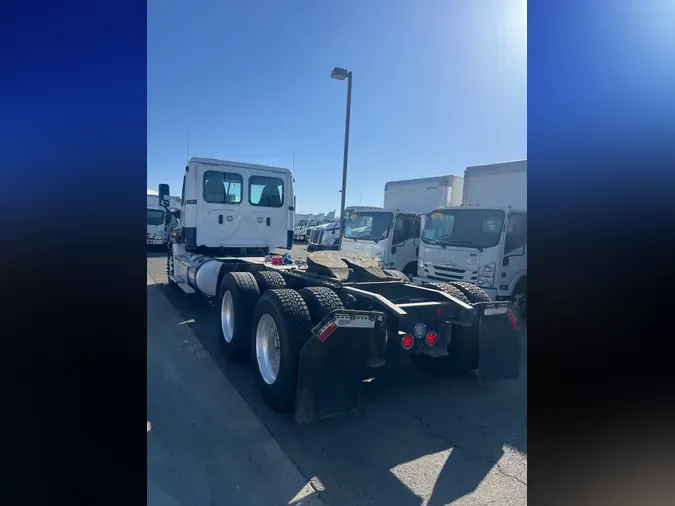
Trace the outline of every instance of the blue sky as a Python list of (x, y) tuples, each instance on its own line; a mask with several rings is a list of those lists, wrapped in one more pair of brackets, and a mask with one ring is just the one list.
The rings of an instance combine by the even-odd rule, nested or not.
[(527, 158), (526, 64), (526, 4), (524, 0), (382, 0), (299, 1), (148, 0), (148, 117), (148, 188), (156, 188), (160, 182), (169, 182), (173, 195), (179, 195), (189, 133), (190, 155), (290, 167), (295, 150), (297, 212), (325, 212), (339, 208), (347, 83), (329, 78), (334, 65), (352, 70), (353, 78), (347, 205), (382, 205), (385, 181), (449, 174), (461, 175), (468, 165)]

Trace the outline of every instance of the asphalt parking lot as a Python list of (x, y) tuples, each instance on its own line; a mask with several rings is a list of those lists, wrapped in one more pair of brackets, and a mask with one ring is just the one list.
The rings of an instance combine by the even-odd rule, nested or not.
[[(223, 376), (229, 380), (299, 470), (328, 505), (350, 505), (435, 506), (447, 504), (468, 505), (522, 505), (527, 503), (527, 441), (526, 360), (519, 379), (486, 386), (479, 386), (475, 377), (451, 380), (434, 379), (420, 373), (403, 357), (379, 371), (372, 381), (364, 383), (362, 404), (358, 413), (302, 426), (296, 425), (291, 415), (280, 415), (267, 408), (255, 389), (249, 366), (229, 363), (221, 355), (216, 330), (219, 315), (210, 301), (201, 296), (185, 294), (166, 285), (166, 252), (148, 251), (147, 266), (149, 274), (199, 341), (202, 350), (214, 360)], [(306, 246), (297, 243), (291, 252), (294, 257), (306, 257)]]

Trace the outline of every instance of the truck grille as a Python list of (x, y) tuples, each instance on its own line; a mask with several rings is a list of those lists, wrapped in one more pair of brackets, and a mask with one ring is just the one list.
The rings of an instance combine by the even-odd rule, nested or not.
[(323, 232), (324, 231), (315, 229), (310, 231), (309, 242), (313, 244), (321, 244), (322, 234), (323, 236)]
[(477, 271), (473, 271), (457, 268), (453, 268), (435, 264), (425, 263), (421, 273), (422, 276), (441, 281), (457, 281), (476, 282), (477, 278)]

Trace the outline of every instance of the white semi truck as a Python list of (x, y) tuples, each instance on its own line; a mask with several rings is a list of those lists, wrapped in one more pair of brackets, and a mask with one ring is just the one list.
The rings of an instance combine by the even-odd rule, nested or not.
[[(167, 245), (170, 233), (178, 226), (178, 221), (175, 215), (160, 206), (159, 197), (158, 192), (151, 190), (147, 190), (147, 205), (146, 226), (147, 230), (146, 243), (149, 246), (156, 246)], [(178, 209), (180, 206), (179, 197), (170, 197), (169, 209)]]
[(438, 209), (428, 214), (421, 239), (417, 282), (470, 282), (480, 287), (494, 300), (510, 300), (522, 318), (527, 316), (527, 160), (468, 167), (465, 172), (463, 202), (461, 207)]
[(356, 210), (347, 216), (343, 243), (340, 248), (344, 251), (368, 255), (380, 261), (385, 269), (397, 269), (410, 277), (416, 275), (423, 214), (437, 207), (457, 206), (461, 204), (464, 178), (452, 175), (447, 176), (431, 177), (389, 182), (385, 183), (384, 198), (384, 207), (380, 209)]
[[(309, 254), (306, 261), (289, 262), (287, 257), (268, 255), (273, 248), (292, 248), (294, 214), (293, 177), (289, 169), (202, 158), (191, 158), (185, 170), (180, 212), (181, 226), (171, 235), (167, 261), (168, 283), (188, 294), (198, 293), (213, 298), (220, 317), (213, 330), (218, 333), (226, 359), (240, 363), (252, 359), (256, 383), (263, 399), (276, 411), (295, 410), (296, 422), (307, 422), (357, 410), (363, 367), (381, 367), (388, 353), (404, 353), (422, 370), (432, 375), (449, 376), (476, 370), (482, 382), (514, 378), (519, 375), (520, 345), (519, 327), (509, 303), (485, 301), (486, 295), (474, 286), (460, 283), (434, 288), (415, 286), (398, 271), (382, 270), (373, 259), (342, 252), (323, 251)], [(169, 207), (169, 187), (163, 183), (159, 188), (159, 199), (163, 207)]]

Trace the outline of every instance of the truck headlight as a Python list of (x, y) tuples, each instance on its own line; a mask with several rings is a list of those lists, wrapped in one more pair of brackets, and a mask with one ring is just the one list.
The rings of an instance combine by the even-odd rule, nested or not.
[(382, 268), (382, 264), (384, 260), (384, 252), (377, 252), (373, 254), (373, 258), (379, 262), (380, 268)]
[(481, 276), (494, 276), (496, 268), (496, 264), (497, 263), (493, 262), (479, 267), (478, 271), (478, 275)]
[(483, 276), (479, 276), (477, 279), (477, 285), (482, 288), (492, 288), (493, 286), (493, 282), (494, 278), (493, 277)]

